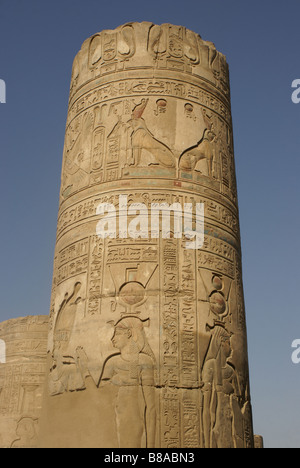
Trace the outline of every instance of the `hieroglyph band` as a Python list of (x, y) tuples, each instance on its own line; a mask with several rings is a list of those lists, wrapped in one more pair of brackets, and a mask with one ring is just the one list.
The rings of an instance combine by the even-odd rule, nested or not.
[[(108, 237), (114, 239), (119, 238), (126, 239), (129, 237), (133, 239), (156, 239), (161, 236), (164, 239), (169, 239), (172, 233), (173, 237), (179, 239), (183, 236), (187, 239), (186, 248), (191, 249), (198, 250), (202, 248), (204, 241), (204, 203), (196, 203), (195, 224), (195, 229), (193, 229), (193, 210), (194, 208), (192, 203), (184, 203), (184, 209), (179, 202), (171, 205), (167, 203), (152, 203), (150, 215), (145, 204), (136, 202), (128, 206), (128, 195), (120, 195), (118, 205), (118, 214), (115, 206), (110, 203), (103, 203), (98, 205), (96, 211), (96, 215), (106, 215), (97, 223), (96, 232), (98, 237), (104, 239)], [(171, 226), (171, 212), (173, 215), (173, 226)], [(162, 216), (162, 225), (160, 225), (160, 212)], [(117, 223), (118, 225), (118, 235), (117, 232)]]

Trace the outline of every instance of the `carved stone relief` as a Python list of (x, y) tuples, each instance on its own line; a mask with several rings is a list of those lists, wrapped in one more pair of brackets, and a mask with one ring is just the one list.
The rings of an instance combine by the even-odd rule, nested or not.
[(181, 26), (175, 26), (167, 24), (157, 25), (147, 22), (142, 23), (128, 23), (112, 31), (108, 30), (96, 34), (86, 41), (74, 61), (71, 83), (71, 97), (75, 94), (79, 86), (91, 79), (114, 74), (127, 70), (140, 70), (146, 67), (163, 70), (182, 72), (192, 76), (204, 77), (215, 85), (229, 99), (228, 78), (228, 68), (225, 57), (217, 50), (212, 42), (202, 40), (199, 35)]
[(112, 345), (120, 352), (109, 357), (106, 361), (100, 380), (100, 386), (108, 383), (117, 386), (117, 394), (114, 406), (119, 446), (123, 448), (135, 447), (140, 448), (144, 445), (148, 448), (155, 448), (156, 432), (156, 408), (155, 385), (155, 357), (144, 333), (145, 322), (134, 316), (121, 318), (114, 326), (114, 333), (112, 339)]
[[(236, 200), (236, 188), (233, 159), (228, 143), (224, 145), (224, 133), (229, 127), (223, 120), (220, 127), (219, 120), (214, 112), (207, 112), (205, 107), (173, 99), (165, 100), (139, 96), (135, 99), (117, 98), (108, 105), (93, 105), (92, 111), (80, 113), (67, 127), (64, 157), (64, 168), (62, 178), (62, 200), (85, 187), (91, 186), (124, 178), (147, 178), (152, 175), (158, 178), (166, 178), (191, 182), (209, 187), (213, 184), (216, 189), (221, 190), (229, 198)], [(230, 138), (226, 132), (225, 138)]]
[[(97, 33), (84, 43), (74, 62), (65, 143), (60, 206), (58, 220), (48, 347), (48, 377), (44, 400), (45, 410), (38, 445), (47, 447), (68, 446), (175, 448), (251, 447), (253, 443), (241, 267), (241, 256), (229, 94), (228, 71), (226, 60), (211, 43), (183, 27), (165, 24), (160, 26), (146, 23), (128, 23), (114, 30)], [(167, 237), (162, 237), (162, 224), (158, 230), (158, 237), (147, 235), (133, 209), (123, 220), (119, 214), (124, 209), (119, 196), (126, 197), (129, 207), (139, 203), (150, 213), (153, 204), (204, 204), (204, 242), (200, 250), (186, 249), (186, 240), (175, 235), (175, 217), (173, 213)], [(118, 214), (115, 237), (99, 238), (96, 229), (101, 216), (98, 210), (99, 204), (112, 204)], [(133, 223), (140, 231), (136, 239), (127, 235)]]
[(91, 148), (93, 125), (93, 114), (87, 112), (74, 123), (74, 128), (71, 127), (66, 137), (66, 143), (64, 161), (65, 166), (64, 166), (61, 191), (63, 196), (88, 185), (91, 161)]
[(5, 362), (0, 363), (0, 431), (1, 437), (0, 442), (2, 448), (32, 448), (36, 446), (39, 427), (39, 419), (41, 414), (43, 386), (46, 376), (46, 355), (48, 331), (48, 316), (33, 316), (29, 317), (9, 320), (0, 324), (0, 335), (5, 344)]

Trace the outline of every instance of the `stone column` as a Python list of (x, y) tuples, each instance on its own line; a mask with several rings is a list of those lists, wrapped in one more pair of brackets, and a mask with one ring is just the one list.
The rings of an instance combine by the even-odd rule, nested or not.
[[(160, 26), (144, 22), (126, 24), (114, 30), (103, 31), (86, 40), (74, 60), (64, 149), (48, 349), (48, 376), (40, 443), (44, 447), (88, 447), (227, 448), (253, 447), (240, 241), (233, 144), (228, 68), (225, 57), (210, 43), (183, 27), (164, 24)], [(204, 239), (199, 234), (199, 244), (179, 229), (197, 229), (196, 206), (204, 208)], [(160, 229), (155, 229), (155, 217), (159, 208), (163, 211)], [(103, 231), (110, 235), (103, 239)]]

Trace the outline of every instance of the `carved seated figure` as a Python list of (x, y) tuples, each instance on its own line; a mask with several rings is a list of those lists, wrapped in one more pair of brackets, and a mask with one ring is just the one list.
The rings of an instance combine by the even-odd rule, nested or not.
[(133, 161), (135, 166), (143, 166), (142, 155), (143, 150), (146, 150), (152, 156), (152, 162), (146, 165), (160, 165), (167, 168), (175, 168), (175, 158), (171, 150), (166, 145), (155, 138), (149, 130), (145, 121), (142, 117), (142, 115), (147, 105), (148, 100), (143, 99), (141, 103), (135, 107), (132, 113), (132, 118), (128, 122), (132, 130), (131, 139)]
[(213, 167), (214, 151), (212, 143), (215, 138), (215, 133), (208, 129), (205, 129), (203, 136), (199, 143), (197, 145), (186, 150), (182, 155), (179, 162), (179, 169), (186, 171), (194, 171), (199, 172), (205, 176), (213, 178)]

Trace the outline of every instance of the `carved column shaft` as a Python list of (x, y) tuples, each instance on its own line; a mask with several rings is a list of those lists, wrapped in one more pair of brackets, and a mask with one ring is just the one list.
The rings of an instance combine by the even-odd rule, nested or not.
[[(241, 267), (241, 256), (233, 145), (228, 68), (225, 58), (213, 45), (183, 27), (166, 24), (159, 26), (147, 22), (127, 24), (112, 31), (103, 31), (86, 40), (74, 61), (64, 150), (48, 349), (49, 372), (44, 402), (44, 414), (40, 442), (44, 446), (155, 447), (253, 447), (245, 320)], [(177, 221), (184, 227), (184, 214), (188, 208), (192, 209), (190, 229), (196, 229), (196, 205), (204, 207), (204, 241), (200, 248), (188, 248), (188, 240), (183, 231), (179, 236)], [(158, 232), (153, 231), (153, 209), (171, 207), (170, 227), (161, 224)], [(103, 223), (104, 205), (115, 208), (115, 223), (107, 217)], [(110, 237), (100, 238), (102, 228), (110, 229)]]

